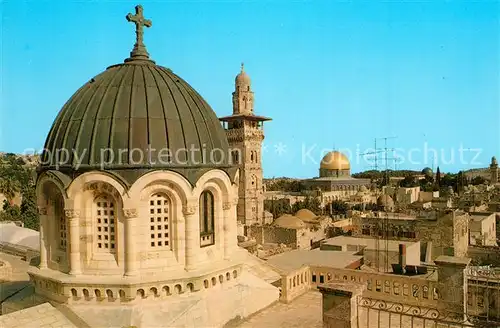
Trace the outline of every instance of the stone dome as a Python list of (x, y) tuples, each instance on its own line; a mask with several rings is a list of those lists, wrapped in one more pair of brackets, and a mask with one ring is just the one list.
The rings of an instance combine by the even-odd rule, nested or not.
[(309, 221), (307, 220), (311, 220), (317, 218), (317, 215), (313, 212), (308, 209), (299, 209), (295, 214), (296, 217), (302, 220)]
[(392, 207), (394, 206), (394, 202), (391, 196), (390, 195), (382, 194), (384, 195), (380, 195), (377, 200), (377, 205), (380, 206), (388, 207)]
[(244, 70), (244, 65), (242, 62), (241, 66), (241, 70), (240, 73), (236, 76), (235, 80), (235, 84), (238, 86), (239, 85), (250, 85), (251, 83), (250, 77), (247, 74)]
[(301, 229), (306, 227), (305, 223), (302, 220), (295, 216), (289, 214), (285, 214), (277, 218), (273, 223), (273, 225), (277, 227), (289, 229)]
[(423, 169), (421, 173), (425, 175), (426, 176), (432, 177), (433, 176), (433, 172), (431, 168), (427, 167)]
[(331, 151), (324, 156), (321, 161), (320, 166), (321, 169), (334, 170), (350, 170), (350, 164), (349, 160), (345, 155), (340, 152), (336, 151)]
[[(57, 169), (64, 172), (98, 169), (110, 170), (170, 168), (174, 169), (193, 168), (200, 170), (204, 168), (229, 168), (228, 143), (225, 132), (214, 111), (198, 92), (184, 80), (167, 68), (157, 65), (151, 60), (144, 46), (136, 44), (131, 54), (123, 63), (110, 66), (103, 72), (92, 78), (76, 91), (59, 112), (49, 132), (41, 158), (41, 170)], [(67, 152), (68, 156), (60, 156), (61, 150)]]
[(494, 165), (498, 165), (498, 164), (497, 160), (495, 156), (493, 156), (491, 160), (491, 164)]

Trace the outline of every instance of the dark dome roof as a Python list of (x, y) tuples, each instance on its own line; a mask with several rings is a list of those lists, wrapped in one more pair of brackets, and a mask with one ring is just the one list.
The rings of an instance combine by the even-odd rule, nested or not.
[(427, 176), (432, 176), (433, 174), (433, 172), (431, 168), (427, 167), (426, 167), (422, 170), (422, 174), (426, 175)]
[[(126, 60), (125, 63), (112, 66), (86, 83), (72, 96), (59, 113), (47, 137), (42, 158), (41, 169), (60, 168), (70, 170), (101, 168), (101, 162), (105, 163), (104, 169), (143, 168), (161, 168), (228, 167), (228, 143), (223, 129), (215, 113), (203, 98), (187, 83), (169, 69), (159, 66), (148, 60)], [(56, 157), (57, 150), (66, 149), (70, 154), (69, 158)], [(80, 167), (77, 158), (81, 158)]]

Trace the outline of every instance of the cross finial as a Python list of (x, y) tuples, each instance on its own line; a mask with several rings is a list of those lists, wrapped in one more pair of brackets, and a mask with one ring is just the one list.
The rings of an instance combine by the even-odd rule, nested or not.
[(241, 66), (241, 72), (244, 72), (244, 64), (242, 61)]
[(143, 27), (152, 27), (152, 21), (144, 18), (143, 13), (143, 8), (141, 5), (137, 5), (135, 8), (136, 15), (132, 15), (130, 12), (126, 17), (127, 21), (135, 23), (136, 29), (136, 42), (133, 49), (131, 53), (131, 58), (128, 60), (137, 59), (149, 59), (149, 55), (143, 42)]

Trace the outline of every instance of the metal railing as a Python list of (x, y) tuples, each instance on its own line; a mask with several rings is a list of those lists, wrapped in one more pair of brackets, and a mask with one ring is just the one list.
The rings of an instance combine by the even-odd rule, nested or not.
[(468, 316), (464, 313), (457, 313), (449, 312), (432, 308), (389, 302), (360, 296), (357, 300), (357, 322), (358, 328), (466, 328), (475, 327), (479, 328), (494, 327), (500, 327), (500, 322), (485, 321), (472, 317)]

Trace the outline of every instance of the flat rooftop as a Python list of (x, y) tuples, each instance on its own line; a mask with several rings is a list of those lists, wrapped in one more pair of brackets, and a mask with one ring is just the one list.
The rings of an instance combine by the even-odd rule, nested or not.
[(379, 212), (376, 214), (371, 214), (364, 216), (364, 218), (371, 219), (383, 219), (387, 218), (390, 220), (417, 220), (417, 217), (413, 216), (411, 216), (399, 213), (385, 212)]
[[(373, 238), (360, 238), (345, 236), (338, 236), (333, 238), (327, 239), (321, 243), (322, 245), (337, 246), (346, 246), (350, 245), (363, 246), (368, 250), (376, 250), (377, 246), (377, 239)], [(393, 251), (399, 251), (399, 244), (404, 244), (408, 246), (415, 244), (415, 242), (408, 241), (392, 240), (387, 240), (388, 244), (388, 250)], [(385, 248), (385, 240), (379, 239), (379, 248)]]
[(490, 213), (486, 212), (482, 213), (479, 212), (475, 212), (470, 214), (470, 220), (472, 220), (478, 222), (490, 217), (490, 216), (495, 215), (494, 213)]
[(357, 261), (361, 260), (364, 256), (355, 255), (355, 252), (329, 251), (327, 250), (313, 249), (315, 250), (295, 250), (279, 254), (268, 258), (267, 263), (276, 269), (286, 273), (300, 268), (303, 266), (323, 266), (335, 268), (345, 268)]

